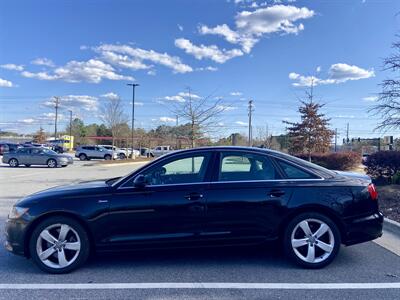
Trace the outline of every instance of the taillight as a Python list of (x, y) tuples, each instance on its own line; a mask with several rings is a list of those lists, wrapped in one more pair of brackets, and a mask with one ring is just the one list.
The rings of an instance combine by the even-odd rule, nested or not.
[(368, 191), (372, 200), (377, 200), (378, 196), (378, 193), (375, 186), (372, 183), (368, 185)]

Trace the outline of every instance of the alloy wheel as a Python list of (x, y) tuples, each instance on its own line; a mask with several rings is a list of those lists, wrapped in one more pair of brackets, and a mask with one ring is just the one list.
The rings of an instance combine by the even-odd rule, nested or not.
[(312, 218), (303, 220), (296, 225), (293, 230), (291, 236), (291, 245), (295, 255), (303, 261), (310, 264), (315, 264), (320, 263), (328, 259), (335, 247), (335, 239), (332, 230), (329, 225), (322, 221), (317, 219), (310, 219)]
[(47, 164), (48, 166), (48, 167), (52, 168), (56, 167), (57, 164), (55, 160), (51, 159), (50, 159)]
[(9, 161), (9, 165), (12, 167), (17, 167), (18, 165), (18, 161), (16, 159), (12, 159)]
[(66, 224), (53, 224), (42, 230), (36, 241), (36, 251), (39, 258), (44, 265), (54, 269), (59, 269), (68, 267), (77, 259), (81, 250), (81, 241), (77, 232), (70, 226)]

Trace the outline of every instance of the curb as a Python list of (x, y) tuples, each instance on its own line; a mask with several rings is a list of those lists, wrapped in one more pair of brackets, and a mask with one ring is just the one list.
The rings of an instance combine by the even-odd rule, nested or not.
[(383, 229), (388, 231), (393, 234), (394, 234), (399, 237), (400, 237), (400, 223), (397, 222), (387, 218), (384, 218), (384, 220)]

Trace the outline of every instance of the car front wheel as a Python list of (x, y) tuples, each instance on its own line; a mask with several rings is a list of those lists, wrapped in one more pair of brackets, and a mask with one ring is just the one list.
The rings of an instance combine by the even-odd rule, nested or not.
[(13, 158), (9, 160), (9, 165), (12, 167), (18, 167), (19, 163), (17, 159)]
[(302, 267), (315, 269), (324, 267), (332, 262), (339, 250), (341, 242), (340, 232), (336, 224), (329, 218), (324, 215), (317, 213), (305, 213), (297, 216), (289, 223), (285, 231), (284, 238), (284, 246), (286, 254), (296, 263)]
[(112, 156), (111, 158), (111, 155), (105, 155), (104, 158), (106, 160), (111, 160)]
[(87, 160), (87, 156), (84, 154), (80, 154), (79, 157), (80, 160), (83, 161)]
[(56, 160), (52, 159), (50, 159), (47, 161), (47, 165), (49, 168), (53, 168), (57, 167), (57, 163)]
[(67, 273), (79, 267), (87, 260), (89, 253), (89, 241), (87, 233), (81, 225), (76, 221), (67, 217), (51, 217), (43, 221), (34, 230), (29, 245), (30, 254), (37, 266), (44, 271), (56, 274)]

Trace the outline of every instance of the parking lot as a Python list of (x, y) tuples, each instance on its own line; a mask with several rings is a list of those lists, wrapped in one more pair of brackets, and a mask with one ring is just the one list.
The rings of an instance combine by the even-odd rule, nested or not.
[[(42, 272), (34, 266), (33, 262), (9, 253), (0, 246), (0, 298), (6, 299), (22, 297), (34, 299), (57, 298), (83, 299), (88, 298), (141, 299), (156, 298), (173, 299), (179, 296), (183, 298), (220, 299), (244, 299), (257, 298), (261, 299), (312, 298), (330, 299), (345, 298), (395, 299), (400, 297), (400, 257), (392, 252), (373, 242), (369, 242), (351, 247), (342, 247), (340, 254), (332, 264), (322, 270), (306, 270), (298, 268), (287, 261), (276, 244), (248, 248), (192, 249), (138, 252), (123, 254), (111, 254), (93, 258), (82, 268), (72, 273), (64, 275), (50, 275)], [(82, 181), (120, 176), (128, 173), (143, 164), (143, 162), (107, 165), (92, 161), (76, 161), (73, 165), (66, 168), (50, 169), (46, 167), (12, 168), (0, 163), (0, 222), (2, 231), (7, 214), (14, 202), (28, 194), (54, 186)], [(0, 241), (3, 245), (4, 239), (2, 234)]]

